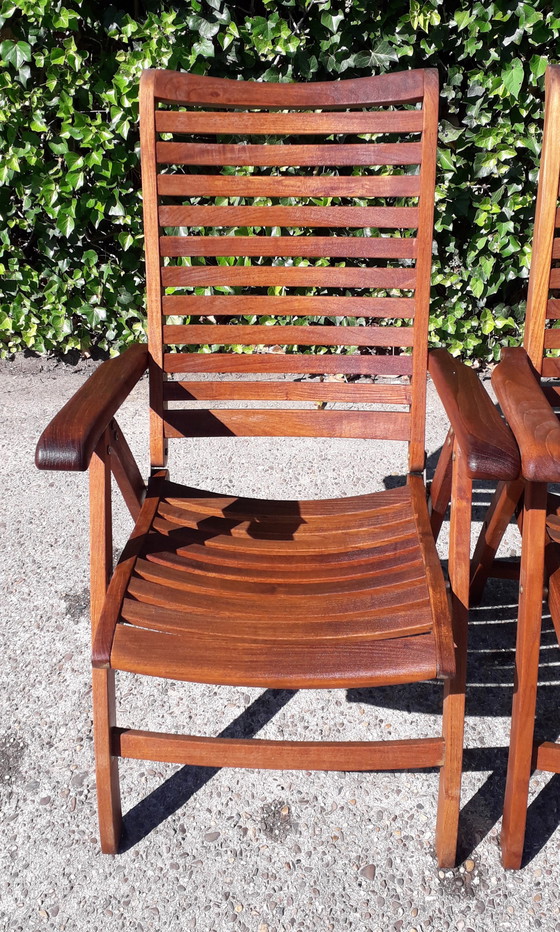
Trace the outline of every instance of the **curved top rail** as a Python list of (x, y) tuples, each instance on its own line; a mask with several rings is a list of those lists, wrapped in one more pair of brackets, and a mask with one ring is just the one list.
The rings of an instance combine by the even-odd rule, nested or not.
[(143, 71), (142, 80), (143, 89), (148, 93), (150, 84), (155, 99), (162, 102), (221, 107), (305, 108), (316, 107), (331, 109), (352, 106), (403, 104), (418, 102), (423, 98), (425, 79), (435, 69), (419, 69), (368, 77), (335, 81), (310, 83), (272, 83), (240, 81), (155, 69)]

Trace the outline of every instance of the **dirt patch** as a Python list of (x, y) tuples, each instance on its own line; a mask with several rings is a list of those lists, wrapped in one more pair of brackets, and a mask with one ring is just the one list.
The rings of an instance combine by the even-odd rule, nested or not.
[(16, 731), (10, 730), (0, 735), (0, 789), (8, 789), (13, 782), (20, 774), (24, 756), (27, 749), (26, 743), (22, 737)]
[(276, 841), (283, 841), (290, 834), (294, 832), (295, 828), (291, 807), (285, 802), (276, 800), (264, 805), (262, 809), (260, 822), (263, 833), (270, 839)]

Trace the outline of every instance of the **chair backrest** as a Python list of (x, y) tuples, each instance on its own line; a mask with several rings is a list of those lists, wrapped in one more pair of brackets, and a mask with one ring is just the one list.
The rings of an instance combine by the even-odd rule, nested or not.
[(560, 212), (558, 208), (558, 201), (560, 178), (560, 66), (548, 66), (545, 78), (545, 117), (536, 208), (524, 341), (524, 345), (536, 370), (547, 378), (560, 378), (560, 359), (552, 355), (551, 351), (560, 349), (560, 267), (560, 239), (556, 231), (560, 228)]
[[(360, 437), (409, 441), (409, 470), (424, 469), (425, 396), (437, 129), (438, 79), (435, 70), (418, 70), (359, 79), (302, 85), (244, 82), (150, 69), (142, 75), (140, 102), (141, 147), (147, 277), (151, 407), (151, 454), (153, 467), (165, 465), (168, 437), (224, 435)], [(212, 401), (310, 401), (311, 408), (234, 408), (212, 407)], [(177, 404), (194, 400), (208, 403), (207, 410), (182, 411)], [(316, 319), (312, 327), (301, 323), (302, 316)], [(188, 381), (169, 380), (169, 375), (181, 373)], [(371, 377), (349, 385), (354, 376)], [(331, 401), (346, 407), (325, 408)]]

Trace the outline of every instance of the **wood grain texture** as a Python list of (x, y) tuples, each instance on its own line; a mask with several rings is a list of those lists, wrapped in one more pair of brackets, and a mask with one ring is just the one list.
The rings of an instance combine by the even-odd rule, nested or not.
[(444, 763), (440, 771), (440, 779), (436, 833), (436, 851), (439, 865), (451, 866), (455, 863), (460, 805), (464, 731), (469, 599), (470, 532), (472, 516), (472, 480), (468, 474), (466, 459), (455, 436), (452, 481), (449, 557), (449, 574), (451, 590), (451, 609), (454, 658), (454, 675), (446, 680), (444, 688), (443, 734), (445, 751)]
[(149, 530), (158, 506), (161, 485), (165, 472), (155, 473), (148, 485), (146, 497), (141, 508), (132, 533), (120, 557), (114, 572), (105, 587), (103, 598), (99, 601), (98, 620), (92, 631), (92, 666), (101, 668), (109, 666), (111, 647), (116, 623), (136, 561), (145, 537)]
[(502, 360), (493, 372), (492, 383), (507, 420), (519, 445), (523, 477), (531, 481), (560, 481), (560, 425), (557, 417), (547, 401), (540, 387), (538, 379), (525, 350), (521, 348), (503, 348)]
[(160, 238), (160, 255), (167, 257), (200, 256), (239, 257), (243, 256), (314, 257), (345, 257), (395, 259), (413, 259), (416, 255), (416, 239), (400, 237), (287, 236), (235, 236), (231, 235), (211, 236), (165, 236)]
[(546, 484), (527, 482), (525, 492), (521, 562), (519, 607), (516, 644), (515, 677), (516, 688), (513, 697), (510, 742), (501, 838), (503, 866), (508, 870), (521, 867), (525, 830), (529, 783), (533, 753), (533, 742), (537, 687), (544, 574), (544, 548), (547, 494)]
[(541, 156), (531, 263), (527, 301), (527, 312), (524, 342), (529, 358), (537, 371), (541, 371), (544, 331), (550, 289), (560, 285), (560, 270), (551, 270), (552, 251), (557, 209), (560, 171), (560, 148), (558, 141), (560, 130), (560, 73), (558, 68), (548, 67), (545, 76), (545, 121)]
[(153, 70), (145, 73), (153, 76), (154, 92), (157, 99), (166, 102), (223, 108), (232, 107), (287, 108), (320, 108), (326, 110), (350, 107), (380, 106), (421, 102), (424, 92), (425, 75), (430, 73), (431, 69), (417, 69), (343, 81), (338, 80), (307, 83), (283, 83), (247, 82), (162, 70)]
[(455, 673), (455, 659), (449, 607), (443, 573), (430, 526), (425, 485), (419, 475), (409, 475), (407, 481), (411, 499), (412, 512), (416, 527), (424, 568), (424, 576), (428, 589), (434, 628), (436, 633), (437, 657), (437, 677), (443, 679), (449, 679)]
[(421, 132), (423, 124), (422, 110), (395, 111), (315, 112), (301, 113), (274, 112), (182, 111), (160, 110), (155, 113), (156, 132), (188, 134), (251, 135), (309, 135), (397, 133)]
[(109, 456), (111, 471), (120, 490), (126, 505), (134, 521), (138, 518), (146, 490), (146, 486), (127, 442), (115, 419), (113, 419), (109, 426), (110, 437)]
[(420, 190), (420, 175), (404, 175), (390, 174), (357, 176), (324, 174), (300, 176), (296, 175), (250, 175), (246, 176), (166, 173), (157, 174), (157, 188), (160, 195), (181, 196), (269, 197), (273, 198), (292, 197), (370, 197), (418, 197)]
[(190, 165), (249, 166), (263, 167), (268, 166), (350, 166), (413, 165), (420, 164), (420, 143), (315, 144), (297, 145), (210, 144), (165, 142), (156, 142), (156, 159), (159, 164)]
[(255, 346), (259, 345), (274, 346), (278, 344), (308, 346), (411, 347), (413, 343), (413, 329), (405, 327), (346, 326), (250, 325), (233, 325), (192, 324), (188, 325), (164, 325), (163, 338), (165, 345), (206, 344), (218, 344), (227, 345), (234, 344)]
[(276, 265), (258, 266), (166, 266), (161, 269), (162, 284), (167, 287), (194, 287), (212, 285), (226, 285), (248, 287), (259, 287), (266, 286), (346, 288), (369, 289), (397, 289), (414, 290), (417, 282), (416, 270), (412, 267), (405, 268), (365, 267), (355, 268), (341, 267)]
[(63, 407), (43, 432), (37, 444), (35, 462), (38, 469), (71, 470), (83, 471), (87, 469), (94, 449), (113, 416), (145, 371), (148, 363), (148, 352), (146, 344), (137, 344), (127, 349), (121, 356), (106, 361), (93, 373), (87, 381)]
[(110, 433), (108, 427), (102, 434), (92, 455), (89, 472), (89, 511), (90, 569), (90, 614), (92, 643), (96, 638), (107, 590), (113, 569), (111, 476), (109, 456)]
[(429, 488), (429, 505), (431, 530), (436, 542), (451, 498), (452, 468), (453, 443), (454, 439), (453, 429), (450, 428), (440, 452), (433, 478)]
[(239, 226), (357, 228), (373, 227), (383, 229), (416, 229), (418, 221), (418, 209), (413, 207), (338, 207), (240, 206), (200, 206), (166, 205), (159, 208), (159, 220), (162, 227), (235, 227)]
[(194, 766), (245, 767), (262, 769), (367, 771), (434, 767), (440, 765), (442, 756), (442, 738), (429, 738), (388, 741), (345, 742), (274, 741), (263, 739), (243, 739), (209, 738), (187, 735), (164, 734), (142, 731), (116, 729), (113, 733), (113, 752), (124, 758), (159, 761)]
[(551, 298), (547, 301), (546, 310), (546, 319), (556, 320), (560, 319), (560, 299)]
[(187, 401), (198, 400), (207, 401), (224, 400), (267, 401), (272, 400), (303, 401), (319, 403), (330, 402), (343, 402), (366, 403), (382, 405), (409, 405), (411, 398), (410, 387), (402, 384), (353, 382), (316, 380), (310, 381), (294, 381), (287, 379), (278, 381), (223, 380), (217, 381), (202, 380), (196, 381), (169, 381), (164, 384), (164, 396), (169, 401)]
[(537, 747), (535, 765), (536, 769), (543, 771), (555, 773), (560, 773), (560, 744), (548, 741), (544, 741)]
[[(405, 488), (348, 499), (319, 502), (261, 502), (190, 491), (161, 481), (155, 493), (153, 484), (142, 510), (146, 521), (150, 504), (152, 518), (148, 530), (135, 536), (134, 570), (126, 575), (126, 593), (112, 600), (112, 667), (148, 672), (159, 664), (165, 675), (176, 676), (182, 666), (182, 678), (218, 682), (263, 682), (324, 685), (347, 678), (357, 650), (361, 658), (357, 679), (389, 677), (389, 683), (415, 675), (413, 656), (418, 659), (424, 676), (428, 665), (433, 674), (449, 661), (444, 618), (439, 611), (446, 598), (443, 575), (435, 575), (433, 538), (427, 532), (427, 512), (419, 518), (416, 494)], [(437, 621), (425, 578), (427, 562), (429, 585), (439, 589)], [(167, 548), (161, 546), (161, 534), (167, 536)]]
[(432, 634), (365, 643), (359, 640), (341, 645), (339, 641), (325, 640), (319, 644), (293, 641), (288, 651), (282, 651), (275, 639), (259, 644), (260, 649), (244, 642), (233, 647), (230, 641), (222, 642), (215, 638), (211, 642), (190, 638), (186, 641), (170, 635), (161, 636), (155, 632), (119, 625), (114, 639), (112, 663), (119, 669), (131, 672), (213, 684), (253, 686), (272, 688), (341, 688), (406, 683), (431, 679), (436, 675), (435, 640)]
[(520, 474), (520, 457), (513, 434), (498, 412), (475, 372), (451, 356), (447, 350), (437, 349), (429, 353), (429, 371), (464, 456), (468, 475), (473, 479), (488, 479), (513, 480)]
[(317, 354), (275, 353), (249, 354), (233, 353), (187, 354), (177, 352), (166, 354), (164, 358), (164, 370), (170, 373), (193, 372), (247, 373), (298, 374), (337, 374), (398, 376), (409, 375), (412, 370), (412, 356), (403, 354), (379, 355), (345, 354)]
[(150, 459), (152, 468), (164, 468), (167, 461), (167, 447), (163, 432), (163, 412), (166, 408), (161, 388), (166, 377), (163, 373), (163, 353), (161, 303), (163, 287), (158, 239), (160, 231), (158, 217), (157, 167), (155, 158), (156, 148), (155, 117), (155, 86), (158, 74), (154, 69), (142, 72), (140, 83), (139, 108), (142, 184), (142, 199), (146, 280), (147, 326), (150, 351), (149, 374), (150, 408)]
[(471, 564), (471, 581), (470, 594), (471, 604), (478, 604), (482, 596), (485, 584), (489, 576), (493, 576), (495, 569), (495, 556), (501, 541), (522, 496), (524, 487), (524, 480), (520, 478), (512, 482), (498, 482), (489, 507), (486, 512), (483, 524), (474, 551)]
[(163, 298), (162, 309), (164, 315), (173, 316), (191, 315), (196, 316), (240, 316), (249, 314), (275, 316), (361, 316), (377, 318), (414, 319), (414, 299), (397, 297), (383, 298), (373, 298), (342, 296), (320, 296), (216, 295), (168, 295)]
[(242, 410), (221, 408), (202, 411), (167, 411), (165, 419), (165, 436), (170, 437), (251, 436), (266, 436), (270, 437), (289, 436), (298, 437), (306, 436), (397, 440), (408, 441), (410, 437), (410, 414), (397, 412), (345, 411), (326, 411), (259, 409)]
[(118, 759), (113, 747), (112, 736), (116, 723), (115, 672), (109, 669), (93, 669), (92, 675), (93, 733), (94, 744), (99, 828), (102, 853), (114, 855), (118, 854), (122, 824), (122, 820), (118, 766)]

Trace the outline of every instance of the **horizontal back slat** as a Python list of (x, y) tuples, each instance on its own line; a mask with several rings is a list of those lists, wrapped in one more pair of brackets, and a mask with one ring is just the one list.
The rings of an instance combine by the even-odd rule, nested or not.
[(556, 289), (560, 288), (560, 268), (552, 268), (550, 274), (549, 287), (552, 289)]
[(414, 298), (375, 298), (316, 296), (218, 295), (165, 295), (162, 302), (163, 314), (169, 316), (182, 316), (186, 315), (201, 316), (209, 315), (226, 316), (258, 315), (279, 316), (342, 316), (413, 319), (415, 309)]
[(412, 329), (407, 327), (323, 326), (305, 326), (219, 325), (205, 324), (201, 325), (164, 325), (163, 340), (166, 345), (188, 344), (204, 344), (275, 345), (279, 343), (290, 345), (320, 346), (407, 347), (412, 346)]
[(387, 143), (373, 144), (263, 145), (209, 144), (165, 142), (156, 142), (156, 159), (159, 164), (241, 166), (367, 166), (390, 165), (415, 165), (420, 163), (421, 147), (420, 143)]
[(280, 206), (276, 207), (248, 206), (233, 207), (211, 206), (191, 206), (174, 205), (159, 207), (159, 223), (164, 227), (219, 227), (257, 226), (268, 227), (369, 227), (380, 228), (415, 229), (418, 224), (418, 209), (409, 207), (296, 207)]
[(256, 112), (234, 113), (230, 112), (202, 111), (180, 112), (158, 110), (155, 115), (156, 132), (191, 134), (275, 135), (279, 134), (296, 135), (363, 133), (398, 133), (421, 132), (424, 115), (421, 110), (377, 112), (373, 111), (305, 113), (303, 121), (300, 113)]
[(346, 81), (311, 82), (307, 84), (283, 83), (247, 82), (168, 71), (155, 70), (151, 73), (153, 77), (153, 92), (156, 100), (172, 103), (189, 104), (214, 107), (319, 108), (326, 110), (356, 106), (378, 106), (412, 103), (422, 100), (424, 92), (424, 70), (416, 69), (398, 73), (367, 77)]
[(544, 349), (560, 349), (560, 328), (554, 328), (545, 330), (544, 339)]
[(379, 375), (398, 376), (412, 374), (412, 355), (372, 355), (350, 354), (346, 355), (265, 353), (259, 354), (224, 353), (194, 353), (190, 354), (176, 353), (166, 353), (163, 358), (163, 370), (168, 373), (196, 372), (241, 373), (310, 374)]
[(403, 258), (410, 259), (416, 257), (416, 239), (400, 237), (375, 237), (263, 236), (166, 236), (160, 238), (160, 255), (168, 257), (207, 256), (232, 257), (248, 256), (289, 257), (338, 257)]
[[(153, 362), (151, 406), (153, 423), (160, 435), (151, 458), (159, 464), (165, 460), (165, 438), (198, 435), (381, 437), (411, 441), (410, 468), (422, 460), (425, 367), (435, 148), (437, 80), (433, 71), (411, 71), (362, 79), (305, 85), (250, 83), (165, 72), (151, 72), (143, 79), (153, 102), (142, 147), (150, 153), (149, 196), (144, 201), (152, 238), (149, 260), (151, 288), (150, 308), (159, 308), (159, 326), (150, 309)], [(398, 411), (324, 409), (325, 404), (359, 401), (368, 406), (402, 408)], [(277, 402), (273, 409), (230, 407), (227, 402), (259, 402)], [(160, 370), (167, 375), (184, 373), (187, 380), (154, 382)], [(352, 384), (345, 376), (381, 377), (382, 382)], [(183, 352), (198, 347), (215, 347), (218, 352)], [(316, 318), (316, 323), (296, 326), (301, 317)], [(316, 375), (323, 377), (315, 382), (289, 379)], [(224, 288), (237, 294), (199, 293)], [(185, 293), (164, 294), (165, 289), (185, 289)], [(278, 402), (302, 402), (297, 409)]]
[(275, 410), (210, 409), (205, 411), (168, 411), (165, 415), (165, 436), (171, 438), (205, 436), (304, 436), (376, 439), (408, 440), (410, 436), (410, 414), (397, 412), (283, 410), (281, 419)]
[(329, 381), (313, 381), (305, 382), (286, 380), (279, 381), (260, 380), (256, 381), (243, 380), (197, 381), (165, 381), (164, 386), (164, 398), (168, 401), (216, 401), (220, 400), (273, 401), (344, 402), (365, 403), (385, 405), (409, 405), (411, 400), (410, 386), (399, 384), (369, 383), (352, 383)]
[(240, 197), (301, 197), (303, 192), (306, 197), (418, 197), (420, 190), (420, 175), (336, 176), (326, 174), (310, 176), (281, 175), (241, 176), (193, 174), (158, 174), (157, 179), (158, 194), (170, 196), (217, 196)]
[(560, 299), (549, 299), (547, 303), (546, 315), (547, 319), (560, 319)]
[(560, 378), (560, 358), (543, 358), (542, 371), (542, 376), (548, 378)]
[(414, 268), (352, 268), (275, 265), (261, 266), (167, 266), (161, 269), (161, 279), (164, 287), (223, 285), (252, 287), (265, 286), (397, 289), (413, 290), (416, 285), (416, 272)]

